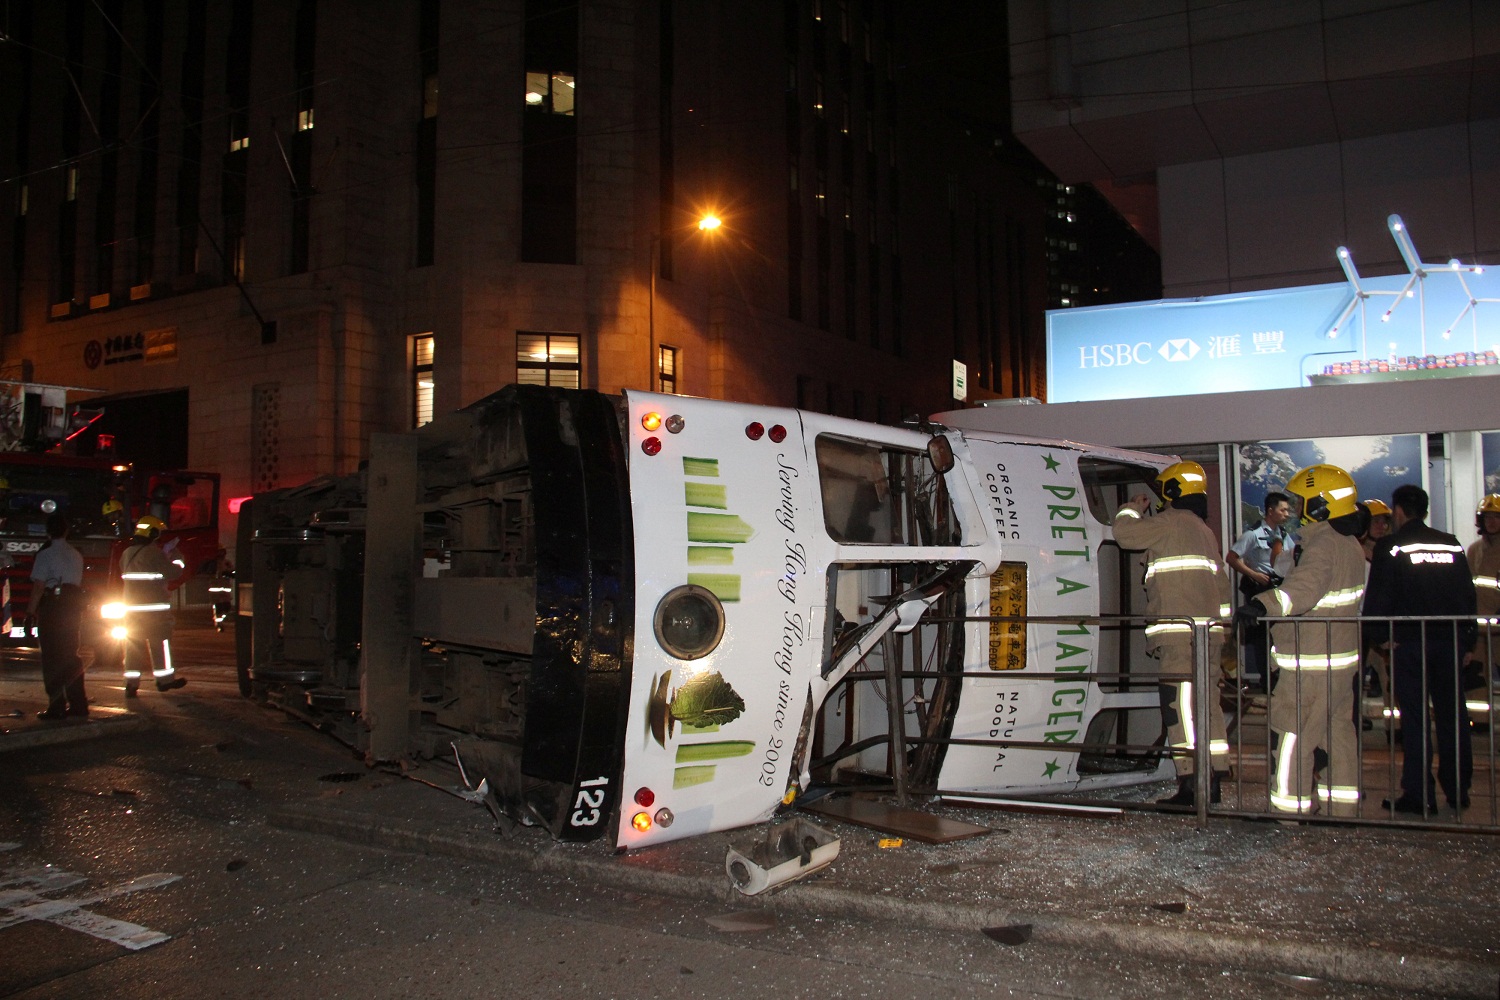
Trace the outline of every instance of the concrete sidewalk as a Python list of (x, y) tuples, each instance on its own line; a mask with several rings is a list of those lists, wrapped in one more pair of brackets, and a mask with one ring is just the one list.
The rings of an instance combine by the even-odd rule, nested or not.
[(60, 721), (41, 720), (36, 715), (47, 708), (47, 699), (40, 675), (40, 667), (35, 650), (7, 650), (0, 666), (0, 752), (107, 738), (135, 731), (150, 725), (149, 718), (131, 710), (123, 697), (122, 682), (113, 678), (113, 684), (96, 682), (94, 677), (85, 678), (90, 702), (90, 713), (87, 719), (72, 718)]
[[(762, 897), (742, 897), (725, 873), (725, 852), (732, 845), (745, 852), (764, 836), (764, 828), (707, 836), (615, 857), (605, 845), (564, 846), (531, 829), (503, 838), (482, 808), (398, 775), (370, 772), (272, 808), (272, 824), (384, 847), (524, 866), (627, 890), (717, 900), (733, 908), (888, 921), (918, 933), (923, 927), (972, 932), (985, 946), (1004, 947), (979, 936), (985, 928), (1029, 928), (1029, 947), (1082, 948), (1146, 962), (1195, 962), (1209, 967), (1280, 972), (1289, 984), (1312, 992), (1318, 985), (1301, 978), (1384, 987), (1406, 994), (1486, 998), (1500, 997), (1500, 841), (1487, 836), (1376, 828), (1349, 829), (1219, 820), (1200, 832), (1186, 816), (1136, 813), (1090, 818), (940, 807), (939, 814), (991, 827), (987, 835), (943, 845), (881, 846), (883, 833), (802, 813), (841, 837), (841, 855), (827, 870)], [(417, 771), (425, 781), (457, 783), (457, 772), (432, 764)]]
[[(841, 838), (841, 853), (833, 865), (810, 878), (756, 898), (739, 895), (724, 870), (727, 848), (748, 849), (764, 837), (764, 827), (707, 836), (618, 856), (605, 845), (563, 846), (533, 828), (502, 836), (485, 808), (444, 792), (459, 785), (457, 768), (442, 762), (423, 762), (405, 774), (364, 768), (336, 741), (308, 732), (297, 759), (273, 764), (258, 756), (252, 792), (269, 824), (397, 850), (446, 855), (499, 866), (520, 866), (619, 889), (717, 901), (728, 909), (887, 921), (909, 935), (929, 928), (974, 933), (976, 948), (1007, 947), (983, 935), (984, 929), (1009, 928), (1019, 947), (1081, 949), (1138, 963), (1189, 962), (1211, 969), (1276, 973), (1293, 994), (1339, 995), (1339, 984), (1366, 984), (1406, 995), (1500, 998), (1500, 839), (1492, 835), (1379, 827), (1299, 826), (1216, 818), (1201, 832), (1190, 815), (1143, 812), (1083, 817), (939, 806), (934, 813), (991, 828), (987, 834), (943, 845), (881, 846), (885, 833), (800, 812)], [(192, 704), (228, 732), (236, 726), (262, 727), (282, 717), (238, 699), (231, 666), (214, 652), (228, 637), (183, 635), (184, 661), (194, 664), (185, 693), (126, 702), (118, 679), (89, 677), (92, 718), (87, 722), (42, 723), (33, 716), (45, 703), (36, 665), (9, 659), (0, 671), (0, 752), (109, 736), (108, 753), (130, 753), (143, 727), (170, 727), (158, 707)], [(1125, 793), (1148, 799), (1170, 790), (1158, 785)]]

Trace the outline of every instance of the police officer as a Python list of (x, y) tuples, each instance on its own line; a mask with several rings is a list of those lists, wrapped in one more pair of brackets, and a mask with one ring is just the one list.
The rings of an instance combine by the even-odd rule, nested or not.
[(1397, 812), (1420, 813), (1437, 808), (1432, 782), (1427, 701), (1431, 699), (1439, 760), (1438, 782), (1452, 807), (1468, 807), (1473, 768), (1470, 722), (1458, 681), (1460, 650), (1467, 654), (1474, 640), (1475, 588), (1464, 550), (1454, 536), (1425, 525), (1429, 502), (1427, 492), (1412, 483), (1396, 488), (1391, 502), (1395, 531), (1377, 544), (1371, 563), (1363, 610), (1366, 617), (1415, 616), (1454, 616), (1455, 622), (1366, 622), (1373, 641), (1391, 643), (1393, 686), (1402, 721), (1403, 744), (1402, 795), (1383, 804)]
[(59, 721), (67, 717), (86, 718), (89, 712), (84, 682), (84, 666), (78, 652), (80, 625), (85, 598), (81, 589), (84, 564), (83, 556), (66, 541), (69, 527), (65, 514), (53, 513), (47, 518), (46, 527), (49, 541), (36, 555), (31, 572), (32, 583), (27, 614), (36, 621), (41, 655), (44, 686), (50, 704), (37, 715), (43, 720)]
[(174, 623), (171, 608), (168, 583), (181, 575), (184, 566), (180, 560), (171, 560), (156, 541), (165, 526), (161, 520), (147, 514), (136, 523), (132, 543), (120, 556), (119, 565), (123, 588), (127, 634), (125, 656), (126, 695), (133, 698), (137, 695), (144, 667), (149, 663), (158, 689), (164, 691), (183, 687), (187, 681), (176, 674), (171, 658), (170, 639)]
[[(1271, 618), (1271, 659), (1281, 676), (1270, 697), (1267, 723), (1276, 732), (1275, 771), (1269, 786), (1272, 810), (1301, 814), (1325, 811), (1334, 816), (1357, 816), (1359, 796), (1358, 732), (1354, 714), (1354, 681), (1360, 659), (1360, 632), (1357, 622), (1317, 623), (1321, 618), (1357, 617), (1364, 585), (1366, 564), (1358, 537), (1365, 525), (1358, 508), (1356, 486), (1346, 470), (1322, 463), (1297, 471), (1288, 484), (1296, 516), (1307, 526), (1301, 532), (1301, 557), (1281, 585), (1256, 595), (1239, 613), (1253, 624), (1263, 617)], [(1321, 748), (1327, 756), (1326, 773), (1318, 781), (1315, 754)], [(1291, 622), (1294, 616), (1312, 621)]]
[[(1148, 615), (1153, 618), (1189, 618), (1198, 623), (1227, 618), (1232, 613), (1230, 580), (1221, 560), (1218, 540), (1206, 523), (1208, 508), (1206, 477), (1200, 464), (1190, 461), (1173, 464), (1159, 474), (1154, 486), (1161, 499), (1156, 517), (1143, 517), (1151, 502), (1148, 494), (1138, 494), (1116, 513), (1113, 523), (1114, 539), (1123, 549), (1146, 550), (1145, 583)], [(1147, 650), (1161, 661), (1161, 696), (1169, 743), (1176, 752), (1173, 759), (1179, 781), (1178, 791), (1162, 803), (1189, 806), (1195, 805), (1195, 757), (1193, 627), (1185, 622), (1156, 620), (1146, 628)], [(1208, 726), (1212, 766), (1211, 801), (1220, 801), (1220, 777), (1228, 772), (1228, 745), (1221, 703), (1216, 691), (1209, 701)], [(1224, 636), (1223, 626), (1210, 626), (1208, 659), (1196, 676), (1205, 679), (1216, 675)]]
[[(1238, 587), (1243, 602), (1255, 595), (1278, 584), (1290, 568), (1294, 543), (1293, 531), (1285, 526), (1291, 515), (1291, 498), (1280, 490), (1266, 493), (1263, 508), (1263, 517), (1244, 532), (1225, 555), (1225, 564), (1239, 575)], [(1262, 693), (1269, 691), (1268, 646), (1265, 628), (1248, 629), (1243, 639), (1245, 657), (1240, 679)]]

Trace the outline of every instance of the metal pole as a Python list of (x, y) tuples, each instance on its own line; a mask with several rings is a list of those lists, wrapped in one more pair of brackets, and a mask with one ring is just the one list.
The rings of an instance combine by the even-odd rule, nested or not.
[[(897, 805), (903, 807), (908, 806), (907, 787), (907, 766), (906, 757), (907, 745), (904, 730), (904, 704), (901, 677), (901, 666), (896, 649), (901, 645), (901, 638), (889, 632), (881, 639), (886, 675), (887, 711), (890, 740), (889, 745), (893, 783)], [(911, 641), (920, 641), (914, 629)]]
[(657, 233), (651, 236), (649, 260), (650, 266), (648, 316), (648, 331), (649, 339), (647, 375), (645, 385), (647, 391), (656, 391), (656, 341), (654, 333), (654, 309), (656, 294), (657, 264), (661, 234)]
[(414, 636), (412, 599), (414, 578), (421, 574), (421, 520), (416, 511), (419, 486), (417, 472), (417, 437), (412, 434), (375, 433), (371, 434), (362, 628), (360, 706), (361, 717), (370, 734), (367, 757), (371, 762), (398, 760), (405, 756), (420, 716), (414, 711), (417, 667), (420, 661), (420, 644)]
[(1210, 668), (1218, 666), (1209, 664), (1209, 624), (1198, 620), (1194, 625), (1194, 674), (1196, 682), (1193, 693), (1194, 710), (1195, 804), (1198, 828), (1206, 829), (1212, 785), (1211, 728), (1209, 722), (1211, 686), (1209, 678)]

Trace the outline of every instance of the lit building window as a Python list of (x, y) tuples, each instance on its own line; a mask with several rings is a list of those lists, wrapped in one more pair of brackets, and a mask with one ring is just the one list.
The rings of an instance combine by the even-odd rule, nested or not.
[(432, 334), (423, 334), (413, 337), (412, 391), (413, 405), (413, 427), (420, 427), (432, 421), (434, 414), (434, 338)]
[(314, 128), (314, 108), (308, 108), (299, 112), (298, 117), (298, 131), (307, 131)]
[(678, 393), (678, 361), (679, 349), (661, 344), (658, 348), (658, 385), (661, 392), (674, 394)]
[(434, 73), (424, 76), (422, 87), (423, 119), (429, 119), (437, 117), (439, 87), (438, 76)]
[(519, 332), (517, 336), (517, 383), (524, 384), (576, 388), (580, 387), (580, 358), (579, 339), (577, 335)]
[(551, 114), (571, 116), (575, 113), (575, 96), (576, 82), (573, 75), (561, 73), (526, 72), (525, 106)]

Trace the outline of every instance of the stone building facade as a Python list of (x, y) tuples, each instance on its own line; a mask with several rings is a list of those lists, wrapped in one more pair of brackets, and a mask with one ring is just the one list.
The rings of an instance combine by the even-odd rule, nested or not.
[[(890, 421), (951, 406), (953, 362), (964, 362), (976, 395), (1041, 395), (1044, 209), (1034, 171), (973, 129), (973, 107), (1006, 116), (1003, 16), (947, 22), (888, 0), (786, 0), (780, 3), (655, 0), (62, 0), (6, 7), (0, 85), (0, 136), (0, 193), (0, 357), (8, 376), (82, 388), (72, 398), (128, 416), (142, 398), (180, 399), (170, 419), (186, 428), (181, 465), (221, 472), (226, 499), (358, 468), (371, 432), (403, 430), (520, 379), (617, 391), (643, 386)], [(966, 112), (954, 109), (945, 48), (994, 29), (995, 74), (964, 81)], [(152, 428), (121, 426), (117, 444), (127, 458)], [(695, 225), (709, 211), (723, 221), (715, 231)]]

